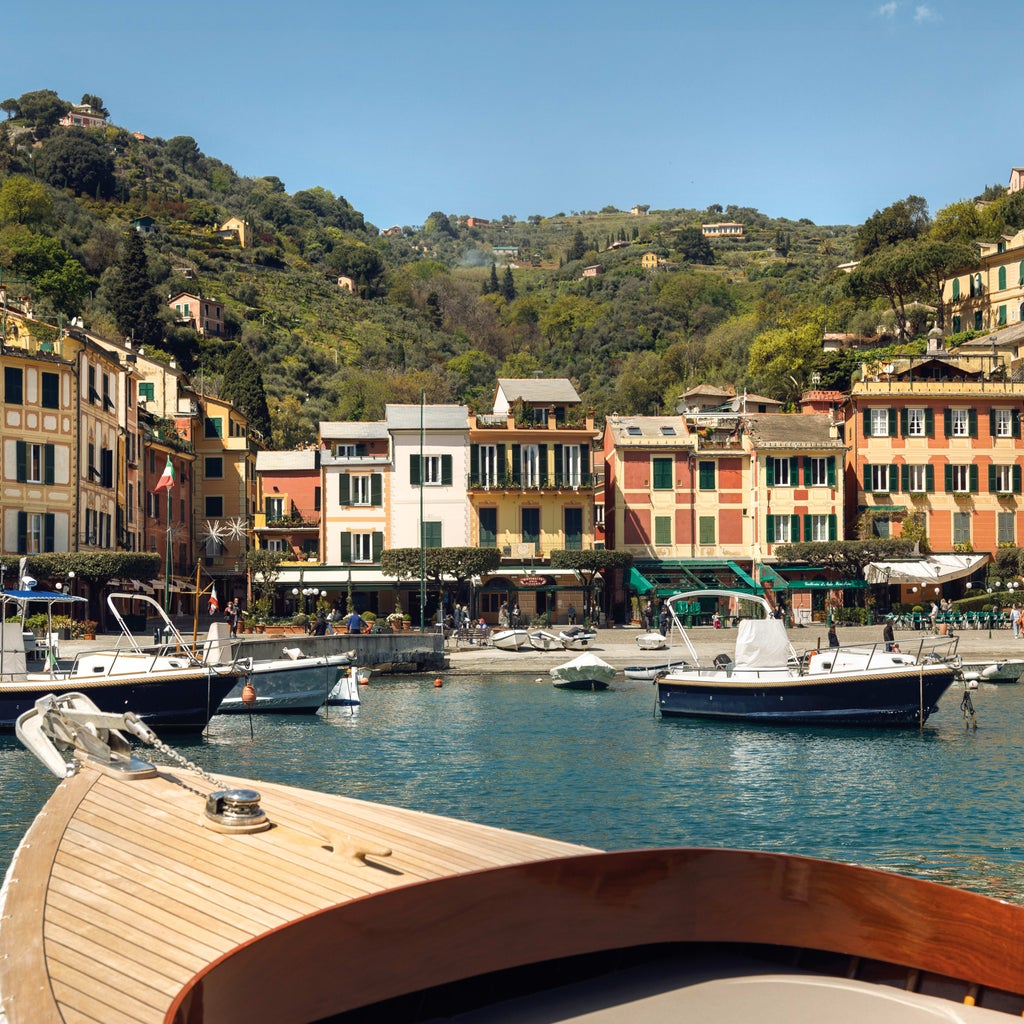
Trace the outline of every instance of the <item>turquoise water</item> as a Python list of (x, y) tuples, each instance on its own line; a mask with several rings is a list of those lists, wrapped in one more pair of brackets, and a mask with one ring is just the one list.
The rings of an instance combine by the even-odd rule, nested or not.
[[(737, 847), (786, 851), (880, 867), (947, 883), (1024, 903), (1024, 797), (1021, 785), (1024, 686), (987, 686), (974, 693), (978, 730), (965, 730), (958, 691), (950, 691), (923, 731), (809, 729), (661, 720), (656, 716), (652, 684), (618, 681), (605, 693), (561, 691), (530, 674), (451, 678), (435, 689), (432, 677), (377, 677), (360, 691), (365, 703), (353, 715), (337, 707), (310, 719), (268, 716), (246, 717), (218, 716), (206, 738), (178, 748), (209, 771), (260, 778), (424, 810), (609, 849), (669, 845)], [(4, 868), (25, 828), (57, 782), (10, 738), (0, 739), (0, 867)]]

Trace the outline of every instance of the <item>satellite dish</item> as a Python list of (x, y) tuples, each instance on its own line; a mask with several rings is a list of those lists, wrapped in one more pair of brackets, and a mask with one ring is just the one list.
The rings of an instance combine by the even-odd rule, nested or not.
[(895, 365), (892, 363), (888, 363), (882, 368), (886, 374), (892, 374), (895, 369)]

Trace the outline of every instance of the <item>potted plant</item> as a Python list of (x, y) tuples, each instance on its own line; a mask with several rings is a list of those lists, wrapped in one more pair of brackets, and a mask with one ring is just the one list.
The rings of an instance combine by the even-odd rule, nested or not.
[(74, 623), (73, 632), (82, 639), (87, 640), (95, 639), (98, 623), (93, 620), (79, 620)]

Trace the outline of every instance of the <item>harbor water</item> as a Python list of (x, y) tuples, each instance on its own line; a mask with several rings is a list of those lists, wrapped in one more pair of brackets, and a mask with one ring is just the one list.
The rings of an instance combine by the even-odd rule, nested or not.
[[(984, 685), (972, 694), (978, 728), (966, 728), (959, 684), (949, 691), (923, 731), (755, 726), (658, 718), (653, 685), (619, 679), (603, 694), (555, 690), (548, 677), (513, 673), (490, 676), (455, 675), (436, 688), (433, 677), (374, 677), (358, 709), (329, 708), (312, 717), (217, 716), (204, 738), (171, 744), (208, 771), (264, 779), (428, 811), (607, 849), (682, 845), (778, 850), (866, 865), (926, 878), (1024, 904), (1024, 791), (1021, 786), (1024, 685)], [(0, 866), (5, 869), (23, 833), (57, 783), (11, 736), (0, 739)]]

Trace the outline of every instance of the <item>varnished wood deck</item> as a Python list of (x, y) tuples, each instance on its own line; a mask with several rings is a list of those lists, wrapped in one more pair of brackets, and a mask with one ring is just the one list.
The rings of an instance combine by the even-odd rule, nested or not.
[[(8, 1024), (143, 1024), (161, 1021), (181, 987), (210, 962), (259, 935), (301, 917), (364, 895), (462, 872), (579, 853), (581, 847), (409, 811), (260, 783), (261, 805), (275, 827), (253, 835), (225, 835), (201, 826), (203, 799), (176, 783), (176, 778), (205, 793), (217, 787), (190, 774), (165, 769), (157, 778), (129, 781), (104, 776), (87, 767), (61, 784), (30, 830), (10, 869), (0, 927), (0, 995)], [(393, 855), (357, 857), (355, 851), (388, 849)]]

